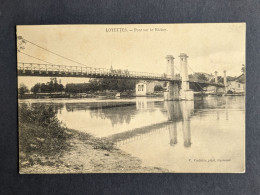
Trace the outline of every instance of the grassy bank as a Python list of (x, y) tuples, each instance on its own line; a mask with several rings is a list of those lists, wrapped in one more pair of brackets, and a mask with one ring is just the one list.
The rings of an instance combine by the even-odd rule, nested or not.
[(154, 167), (143, 167), (141, 160), (137, 159), (115, 147), (112, 142), (105, 139), (100, 139), (88, 134), (78, 132), (78, 131), (66, 128), (57, 120), (55, 110), (50, 106), (35, 106), (35, 107), (24, 105), (19, 107), (19, 172), (22, 173), (75, 173), (99, 173), (103, 172), (107, 173), (134, 172), (167, 172), (167, 170)]

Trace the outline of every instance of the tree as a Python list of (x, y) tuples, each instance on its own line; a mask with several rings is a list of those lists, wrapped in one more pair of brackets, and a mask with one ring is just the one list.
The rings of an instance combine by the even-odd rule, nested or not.
[(31, 92), (35, 93), (34, 94), (42, 92), (41, 91), (41, 85), (42, 84), (38, 83), (36, 84), (31, 88)]
[(57, 79), (56, 77), (52, 78), (51, 77), (50, 87), (50, 91), (53, 92), (60, 92), (64, 90), (64, 88), (62, 84), (58, 84)]
[(88, 83), (79, 83), (77, 84), (71, 83), (67, 84), (66, 85), (65, 91), (68, 93), (85, 93), (89, 91), (90, 91), (90, 84)]
[(136, 82), (135, 80), (125, 79), (118, 79), (117, 82), (117, 86), (116, 90), (120, 92), (129, 91), (134, 90), (135, 88)]
[(245, 64), (242, 64), (242, 66), (241, 70), (244, 75), (245, 72)]
[(24, 94), (29, 92), (29, 90), (27, 86), (23, 83), (22, 82), (19, 86), (18, 90), (18, 94), (20, 95), (24, 95)]
[(155, 91), (163, 91), (163, 87), (160, 85), (155, 85), (154, 90)]
[(208, 79), (205, 75), (201, 73), (197, 73), (197, 76), (198, 80), (207, 81), (208, 81)]
[(25, 46), (24, 46), (26, 43), (26, 41), (24, 40), (22, 36), (17, 36), (17, 51), (20, 52), (20, 51), (25, 49)]
[(89, 83), (90, 85), (90, 91), (95, 92), (93, 91), (98, 91), (99, 89), (99, 84), (98, 79), (90, 79)]
[[(115, 90), (121, 92), (133, 90), (135, 89), (136, 82), (135, 80), (127, 79), (121, 79), (107, 78), (103, 78), (101, 79), (91, 79), (90, 82), (90, 89), (91, 87), (92, 91), (96, 91), (101, 90), (99, 91), (110, 90)], [(114, 70), (112, 71), (117, 71), (117, 73), (128, 74), (130, 73), (126, 70), (124, 72), (120, 70)]]

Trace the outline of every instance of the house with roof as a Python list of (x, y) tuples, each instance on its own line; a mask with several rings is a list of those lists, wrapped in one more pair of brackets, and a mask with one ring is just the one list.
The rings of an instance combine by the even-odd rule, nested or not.
[(151, 94), (155, 93), (154, 92), (154, 87), (157, 85), (163, 86), (163, 82), (155, 81), (141, 81), (136, 84), (136, 96), (145, 96)]
[[(244, 73), (237, 77), (227, 77), (227, 81), (226, 92), (228, 94), (238, 94), (243, 95), (245, 92), (245, 75)], [(215, 94), (216, 92), (216, 87), (214, 86), (206, 86), (208, 87), (204, 87), (204, 91), (205, 90), (207, 94)], [(224, 88), (217, 88), (217, 93), (225, 93)], [(224, 79), (222, 78), (220, 78), (219, 81), (220, 83), (224, 83)], [(209, 81), (211, 82), (215, 82), (215, 80), (214, 78)]]
[(245, 92), (245, 75), (244, 73), (239, 76), (235, 78), (227, 80), (227, 93), (230, 94), (244, 94)]

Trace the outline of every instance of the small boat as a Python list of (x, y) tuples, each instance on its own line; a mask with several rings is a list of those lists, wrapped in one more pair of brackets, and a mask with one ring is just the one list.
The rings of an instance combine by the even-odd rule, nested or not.
[(118, 98), (120, 97), (120, 93), (116, 93), (115, 97)]

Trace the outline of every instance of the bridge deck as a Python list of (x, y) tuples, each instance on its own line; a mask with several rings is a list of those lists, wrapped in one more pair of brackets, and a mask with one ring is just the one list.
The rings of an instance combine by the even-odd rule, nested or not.
[(115, 70), (106, 69), (102, 68), (82, 67), (77, 66), (55, 65), (44, 64), (24, 63), (18, 63), (18, 76), (31, 76), (54, 77), (52, 76), (61, 77), (74, 77), (97, 78), (104, 78), (127, 79), (143, 79), (147, 80), (170, 81), (176, 81), (180, 82), (181, 78), (179, 77), (171, 78), (159, 74), (142, 72), (127, 71)]
[[(125, 79), (148, 80), (164, 81), (177, 82), (181, 82), (181, 78), (176, 76), (175, 77), (171, 77), (167, 75), (163, 75), (154, 73), (139, 72), (124, 70), (114, 70), (101, 68), (83, 67), (75, 66), (57, 65), (47, 64), (25, 63), (18, 63), (18, 76), (30, 76), (53, 77), (71, 77), (94, 78), (106, 78)], [(191, 80), (188, 82), (214, 86), (223, 87), (225, 86), (220, 83), (212, 83), (205, 81), (195, 80)]]

